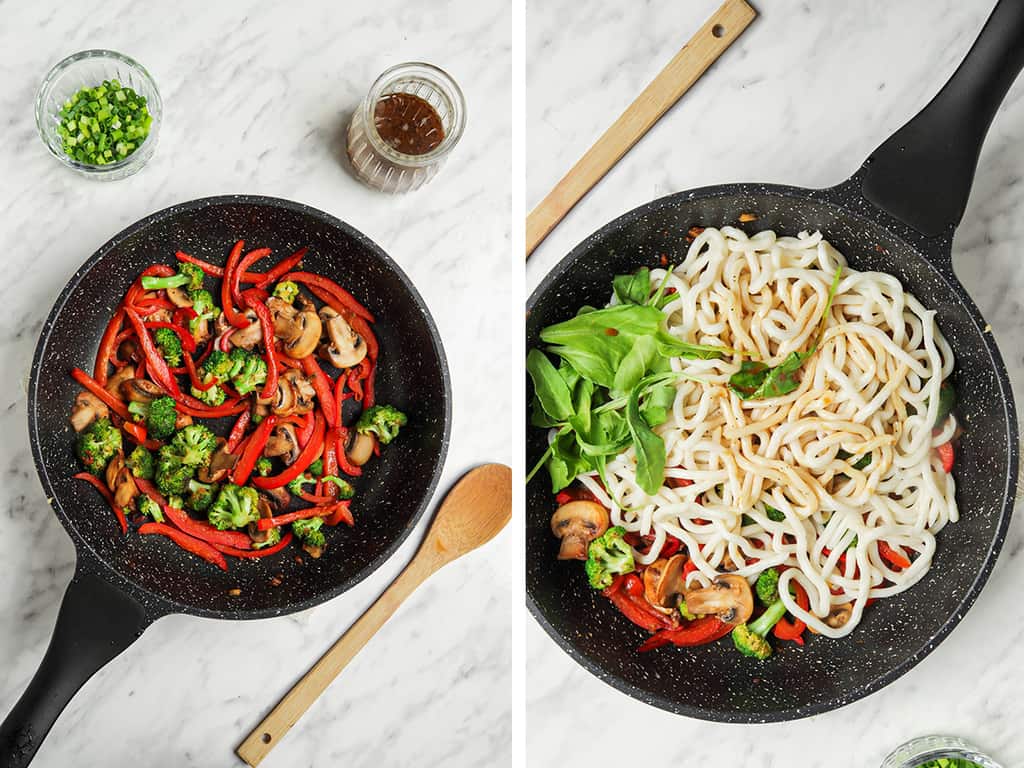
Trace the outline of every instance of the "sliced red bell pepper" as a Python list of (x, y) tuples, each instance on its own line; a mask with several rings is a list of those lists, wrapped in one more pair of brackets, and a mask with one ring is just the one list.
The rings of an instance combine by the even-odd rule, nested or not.
[[(337, 430), (329, 430), (325, 438), (325, 445), (323, 453), (323, 474), (327, 476), (337, 476), (338, 471), (337, 448), (338, 434)], [(320, 486), (326, 485), (326, 496), (331, 499), (335, 498), (339, 489), (336, 484), (331, 482), (324, 483), (321, 481)]]
[(100, 400), (125, 421), (132, 421), (133, 418), (125, 403), (113, 395), (85, 372), (79, 368), (73, 368), (71, 372), (72, 378)]
[(244, 241), (239, 240), (230, 252), (224, 272), (221, 287), (221, 307), (226, 320), (233, 326), (237, 328), (245, 328), (251, 323), (243, 313), (237, 312), (233, 304), (232, 290), (233, 280), (233, 274), (244, 247)]
[(666, 479), (665, 484), (671, 488), (683, 488), (692, 485), (694, 481), (687, 478), (682, 478), (670, 477)]
[(337, 427), (340, 423), (340, 413), (333, 395), (330, 381), (317, 362), (313, 354), (307, 356), (300, 361), (303, 370), (311, 380), (327, 422), (328, 426)]
[[(315, 505), (332, 505), (337, 501), (336, 498), (330, 496), (306, 492), (304, 491), (298, 495), (301, 499)], [(325, 483), (329, 486), (333, 486), (333, 483)], [(325, 484), (319, 481), (318, 485), (323, 485)]]
[(216, 549), (222, 553), (233, 557), (244, 558), (261, 558), (275, 554), (288, 546), (293, 537), (292, 531), (287, 531), (281, 536), (281, 540), (276, 544), (261, 549), (243, 550), (223, 545), (213, 544)]
[(952, 441), (949, 441), (936, 448), (942, 464), (943, 469), (947, 474), (952, 471), (955, 461), (955, 450)]
[(144, 535), (151, 534), (159, 534), (171, 539), (180, 547), (191, 553), (196, 555), (226, 571), (228, 570), (227, 563), (223, 555), (208, 543), (193, 537), (167, 525), (159, 523), (145, 523), (139, 529), (139, 533)]
[(372, 408), (375, 404), (375, 382), (376, 362), (370, 364), (370, 367), (364, 381), (364, 390), (362, 403), (364, 408)]
[(162, 446), (159, 440), (147, 439), (147, 430), (144, 425), (133, 421), (126, 421), (122, 423), (121, 427), (135, 443), (143, 446), (148, 450), (153, 451), (157, 450)]
[(363, 339), (367, 346), (367, 357), (374, 362), (377, 360), (379, 352), (379, 346), (375, 335), (371, 329), (368, 322), (361, 317), (349, 315), (346, 318), (350, 325)]
[(269, 400), (276, 395), (278, 380), (278, 370), (274, 350), (274, 324), (269, 310), (266, 305), (257, 295), (247, 291), (244, 296), (245, 303), (256, 313), (262, 330), (265, 350), (264, 358), (268, 369), (266, 379), (260, 394), (262, 399)]
[(182, 394), (178, 402), (178, 410), (184, 414), (199, 418), (215, 418), (236, 415), (249, 408), (248, 401), (228, 401), (218, 406), (209, 406), (188, 394)]
[(301, 369), (302, 367), (301, 363), (297, 360), (291, 358), (282, 351), (275, 347), (274, 353), (275, 355), (275, 359), (279, 367), (283, 367)]
[(271, 253), (271, 249), (267, 248), (258, 248), (251, 251), (240, 258), (237, 265), (231, 273), (231, 294), (233, 299), (238, 306), (243, 306), (240, 284), (242, 274), (253, 264)]
[(213, 544), (221, 544), (242, 549), (251, 549), (251, 540), (247, 535), (238, 531), (225, 530), (221, 531), (207, 522), (193, 519), (183, 510), (171, 506), (154, 485), (149, 481), (139, 478), (134, 479), (140, 490), (148, 495), (161, 506), (165, 515), (178, 529), (191, 536)]
[(286, 274), (300, 264), (308, 249), (307, 247), (302, 247), (292, 255), (286, 258), (281, 261), (266, 273), (262, 280), (256, 282), (256, 287), (265, 289), (278, 280), (281, 276)]
[(185, 363), (185, 368), (190, 378), (190, 383), (193, 388), (204, 392), (217, 385), (217, 381), (214, 377), (208, 382), (203, 382), (197, 370), (195, 363), (190, 354), (186, 353), (183, 355)]
[[(205, 274), (212, 277), (222, 278), (224, 274), (224, 269), (211, 263), (180, 251), (174, 254), (179, 261), (190, 263), (200, 267)], [(256, 283), (261, 281), (265, 278), (265, 274), (257, 272), (245, 272), (241, 277), (241, 281), (245, 283)]]
[(238, 485), (245, 485), (257, 462), (277, 422), (277, 415), (271, 414), (265, 417), (256, 428), (243, 453), (237, 462), (232, 473), (232, 482)]
[[(773, 635), (779, 639), (793, 641), (800, 645), (804, 645), (803, 633), (806, 629), (806, 623), (798, 618), (791, 622), (784, 616), (773, 628)], [(798, 606), (805, 611), (809, 609), (809, 598), (804, 588), (796, 581), (791, 582)]]
[(901, 548), (890, 546), (886, 541), (878, 540), (878, 547), (879, 555), (891, 565), (905, 570), (911, 567), (911, 561), (906, 557)]
[(172, 321), (176, 324), (180, 326), (186, 327), (191, 320), (198, 318), (198, 315), (192, 307), (177, 307), (172, 314)]
[(175, 270), (168, 265), (156, 264), (148, 267), (141, 272), (139, 277), (134, 281), (127, 291), (123, 300), (122, 305), (133, 306), (138, 303), (139, 298), (146, 293), (141, 284), (141, 278), (146, 276), (167, 277), (171, 276), (175, 274)]
[(108, 376), (108, 362), (116, 353), (117, 347), (116, 340), (120, 332), (124, 317), (123, 310), (119, 308), (114, 314), (109, 322), (101, 340), (97, 354), (94, 370), (94, 378), (101, 386), (105, 386)]
[(677, 629), (664, 629), (657, 632), (639, 646), (638, 651), (645, 652), (669, 644), (681, 647), (689, 647), (707, 644), (718, 640), (732, 632), (733, 627), (723, 622), (716, 616), (708, 616), (687, 622), (681, 627)]
[(325, 424), (322, 414), (318, 411), (315, 418), (314, 434), (302, 449), (297, 458), (285, 471), (274, 476), (253, 478), (252, 484), (261, 490), (268, 490), (284, 486), (306, 471), (308, 467), (320, 452), (323, 446), (325, 430)]
[[(261, 518), (256, 525), (259, 530), (264, 531), (291, 523), (297, 520), (306, 519), (314, 517), (322, 516), (327, 508), (318, 506), (314, 506), (305, 509), (299, 510), (268, 518)], [(349, 502), (339, 502), (347, 504)]]
[(335, 456), (338, 463), (338, 468), (347, 475), (351, 477), (357, 477), (362, 475), (362, 468), (351, 463), (346, 452), (345, 448), (348, 436), (348, 429), (344, 427), (339, 427), (337, 431)]
[(173, 331), (180, 338), (183, 350), (190, 353), (195, 352), (196, 348), (195, 340), (189, 331), (179, 325), (173, 323), (153, 321), (145, 321), (145, 327), (149, 329), (166, 328)]
[(323, 276), (307, 272), (297, 271), (299, 272), (290, 272), (282, 276), (282, 281), (291, 281), (303, 284), (311, 288), (315, 287), (331, 295), (349, 312), (370, 322), (374, 322), (374, 316), (362, 304), (357, 301), (353, 295), (332, 280)]
[(339, 420), (343, 409), (342, 403), (347, 399), (353, 395), (345, 393), (346, 377), (344, 373), (340, 373), (334, 385), (334, 393), (335, 401), (337, 405), (339, 414)]
[(173, 311), (176, 306), (167, 300), (159, 299), (153, 299), (145, 302), (132, 305), (132, 309), (138, 313), (142, 317), (147, 317), (160, 311)]
[(181, 400), (181, 393), (176, 380), (169, 370), (166, 362), (156, 348), (151, 337), (140, 316), (131, 307), (125, 307), (125, 314), (135, 331), (142, 348), (150, 375), (157, 384), (176, 400)]
[(88, 472), (81, 472), (74, 475), (74, 479), (78, 479), (86, 481), (93, 485), (103, 496), (114, 513), (121, 528), (123, 534), (127, 534), (128, 526), (126, 518), (123, 511), (116, 506), (112, 493), (103, 481)]
[(298, 415), (293, 418), (299, 428), (297, 435), (300, 447), (306, 446), (313, 434), (315, 423), (314, 415), (311, 413), (303, 415)]
[(234, 453), (243, 438), (246, 429), (251, 419), (251, 411), (248, 409), (240, 413), (230, 433), (225, 446), (226, 453)]
[(325, 516), (324, 520), (325, 524), (333, 527), (343, 522), (352, 528), (354, 525), (354, 519), (351, 512), (350, 505), (350, 501), (346, 500), (327, 506), (321, 508), (322, 512)]
[(643, 584), (639, 577), (634, 572), (623, 576), (616, 576), (611, 586), (603, 591), (604, 595), (609, 598), (625, 617), (635, 624), (651, 632), (655, 632), (662, 629), (676, 628), (677, 623), (668, 616), (657, 611), (645, 601)]

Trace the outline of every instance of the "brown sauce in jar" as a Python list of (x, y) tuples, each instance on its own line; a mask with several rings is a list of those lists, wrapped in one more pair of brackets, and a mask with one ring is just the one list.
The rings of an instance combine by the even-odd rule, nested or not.
[(383, 96), (376, 104), (374, 111), (374, 126), (381, 139), (396, 151), (408, 155), (422, 155), (431, 151), (441, 144), (445, 135), (442, 121), (435, 109), (425, 100), (413, 94), (398, 92)]

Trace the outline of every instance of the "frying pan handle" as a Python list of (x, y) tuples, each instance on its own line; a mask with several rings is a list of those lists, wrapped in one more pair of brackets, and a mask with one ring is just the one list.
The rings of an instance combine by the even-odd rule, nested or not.
[(959, 223), (965, 210), (980, 150), (989, 126), (1005, 95), (1024, 65), (1024, 3), (1019, 0), (999, 0), (976, 41), (950, 80), (928, 105), (875, 151), (864, 164), (861, 173), (863, 194), (870, 201), (925, 236), (934, 237), (949, 231)]
[(94, 575), (78, 570), (66, 591), (49, 647), (36, 673), (25, 692), (0, 726), (0, 768), (22, 768), (28, 765), (57, 718), (83, 684), (97, 671), (137, 639), (149, 622), (142, 606), (110, 583)]

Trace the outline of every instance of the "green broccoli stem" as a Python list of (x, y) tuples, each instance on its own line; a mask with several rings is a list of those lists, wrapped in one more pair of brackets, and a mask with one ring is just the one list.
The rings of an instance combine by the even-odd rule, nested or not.
[(179, 287), (186, 284), (190, 281), (187, 275), (177, 274), (169, 277), (147, 276), (142, 277), (141, 282), (143, 288), (148, 291)]
[(765, 637), (772, 629), (785, 615), (787, 610), (785, 605), (781, 599), (774, 603), (759, 617), (754, 621), (747, 625), (749, 631), (761, 637)]

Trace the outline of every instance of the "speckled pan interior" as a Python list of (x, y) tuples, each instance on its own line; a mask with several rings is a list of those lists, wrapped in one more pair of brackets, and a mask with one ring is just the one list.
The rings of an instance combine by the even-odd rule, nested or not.
[[(866, 203), (861, 196), (857, 176), (835, 189), (816, 191), (765, 185), (730, 185), (681, 193), (657, 200), (616, 219), (575, 248), (543, 281), (528, 301), (527, 349), (537, 344), (540, 328), (571, 317), (580, 305), (607, 303), (613, 275), (657, 264), (662, 253), (677, 265), (686, 253), (685, 235), (690, 226), (739, 226), (751, 233), (768, 228), (785, 235), (818, 228), (859, 270), (882, 270), (894, 275), (928, 307), (937, 311), (939, 325), (957, 355), (954, 376), (960, 398), (957, 414), (964, 428), (954, 469), (961, 520), (940, 533), (932, 570), (913, 589), (873, 605), (852, 637), (836, 641), (811, 636), (805, 648), (776, 642), (777, 654), (762, 663), (737, 654), (728, 639), (707, 647), (635, 653), (645, 635), (587, 586), (581, 563), (556, 561), (557, 545), (548, 524), (554, 507), (546, 472), (540, 472), (527, 489), (526, 571), (529, 608), (551, 636), (579, 663), (616, 688), (647, 703), (688, 716), (727, 722), (763, 722), (794, 719), (831, 710), (863, 697), (896, 679), (935, 648), (962, 618), (981, 589), (997, 557), (1012, 510), (1017, 475), (1018, 433), (1012, 396), (1003, 363), (982, 317), (952, 273), (949, 247), (953, 233), (929, 241)], [(544, 432), (527, 425), (527, 466), (532, 467), (546, 446)], [(757, 221), (738, 225), (740, 213), (755, 212)]]
[[(33, 364), (29, 395), (30, 436), (39, 474), (56, 514), (72, 536), (78, 550), (80, 570), (96, 572), (115, 583), (144, 605), (149, 620), (171, 611), (229, 618), (258, 618), (300, 610), (337, 595), (366, 577), (399, 546), (422, 514), (438, 480), (447, 448), (450, 420), (450, 387), (442, 344), (426, 306), (405, 274), (377, 245), (345, 223), (312, 208), (275, 198), (232, 196), (193, 201), (155, 213), (114, 237), (83, 265), (60, 296), (43, 329)], [(308, 245), (304, 268), (334, 278), (363, 302), (378, 318), (374, 326), (381, 348), (377, 380), (377, 402), (394, 404), (409, 414), (409, 424), (356, 481), (355, 528), (339, 527), (327, 532), (328, 547), (322, 559), (296, 562), (297, 546), (261, 560), (231, 560), (227, 574), (188, 554), (161, 536), (122, 535), (108, 507), (91, 487), (70, 477), (77, 469), (68, 414), (78, 388), (68, 374), (73, 365), (91, 371), (102, 330), (130, 283), (147, 264), (175, 264), (174, 252), (179, 249), (222, 266), (233, 243), (241, 237), (250, 247), (272, 247), (271, 261)], [(359, 408), (348, 402), (346, 424), (350, 422)], [(230, 418), (220, 423), (220, 434), (230, 428)], [(233, 587), (242, 590), (238, 597), (227, 594)]]

